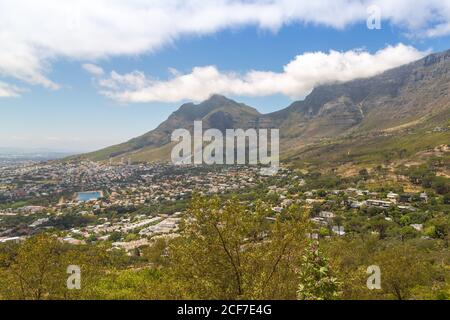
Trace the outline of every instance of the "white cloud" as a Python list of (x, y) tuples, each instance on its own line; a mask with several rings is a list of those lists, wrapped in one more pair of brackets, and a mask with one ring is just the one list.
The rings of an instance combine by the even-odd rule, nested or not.
[(440, 24), (431, 29), (427, 30), (425, 33), (427, 37), (439, 37), (444, 36), (450, 34), (450, 23), (442, 23), (444, 24)]
[(372, 5), (378, 5), (381, 9), (382, 18), (414, 34), (437, 37), (450, 34), (450, 30), (446, 26), (450, 21), (450, 0), (407, 0), (214, 0), (95, 0), (42, 0), (38, 1), (20, 0), (0, 0), (0, 76), (14, 78), (29, 84), (42, 86), (56, 90), (60, 86), (49, 78), (52, 62), (59, 59), (74, 59), (94, 61), (101, 58), (125, 55), (137, 55), (154, 51), (184, 36), (212, 34), (220, 30), (251, 25), (266, 29), (275, 30), (287, 24), (298, 23), (315, 24), (338, 28), (343, 28), (357, 22), (364, 22), (367, 18), (366, 8)]
[(8, 97), (6, 98), (14, 97), (18, 97), (24, 90), (15, 86), (2, 82), (0, 82), (0, 98), (3, 98)]
[(174, 76), (166, 81), (149, 79), (141, 72), (136, 71), (128, 74), (121, 75), (113, 70), (107, 78), (98, 79), (98, 83), (101, 88), (101, 93), (112, 99), (124, 102), (174, 102), (187, 99), (197, 101), (204, 100), (214, 93), (251, 96), (265, 96), (275, 94), (283, 94), (292, 98), (297, 98), (305, 96), (316, 86), (322, 84), (343, 81), (372, 76), (387, 70), (418, 59), (426, 54), (411, 47), (400, 44), (394, 47), (389, 46), (373, 54), (360, 50), (353, 50), (345, 52), (330, 51), (329, 53), (317, 52), (306, 53), (298, 56), (286, 65), (281, 73), (253, 70), (243, 74), (228, 72), (222, 73), (214, 66), (195, 67), (189, 74), (180, 74), (172, 70)]
[(104, 74), (104, 70), (100, 67), (94, 64), (87, 63), (82, 65), (83, 69), (89, 73), (94, 76), (101, 76)]

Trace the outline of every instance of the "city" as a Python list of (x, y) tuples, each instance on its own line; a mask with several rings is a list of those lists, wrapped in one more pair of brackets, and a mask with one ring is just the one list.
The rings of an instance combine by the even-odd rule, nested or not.
[[(39, 162), (11, 164), (4, 165), (0, 175), (0, 242), (21, 241), (44, 230), (59, 230), (60, 240), (72, 244), (86, 244), (86, 242), (111, 241), (114, 248), (122, 248), (129, 254), (159, 238), (170, 238), (177, 235), (178, 224), (185, 212), (187, 204), (193, 194), (208, 196), (220, 195), (225, 197), (233, 194), (238, 195), (240, 201), (250, 208), (256, 204), (247, 198), (254, 192), (271, 204), (273, 215), (282, 215), (284, 210), (293, 204), (297, 204), (311, 211), (311, 221), (315, 226), (315, 232), (309, 235), (315, 239), (335, 235), (342, 236), (346, 234), (346, 228), (341, 224), (346, 217), (369, 210), (382, 214), (387, 224), (401, 223), (411, 233), (427, 237), (423, 224), (428, 222), (422, 212), (429, 204), (444, 201), (438, 194), (430, 196), (421, 188), (415, 187), (406, 176), (397, 174), (390, 177), (398, 186), (394, 188), (376, 188), (371, 190), (357, 187), (367, 183), (369, 172), (363, 170), (357, 177), (345, 182), (337, 183), (333, 189), (324, 189), (324, 185), (318, 185), (313, 175), (285, 168), (275, 177), (267, 177), (259, 175), (258, 166), (221, 166), (191, 165), (175, 166), (168, 164), (97, 163), (90, 161), (68, 162)], [(387, 213), (395, 212), (401, 217), (391, 216)], [(341, 186), (350, 186), (344, 189), (337, 189)], [(89, 195), (84, 199), (79, 198), (84, 195)]]

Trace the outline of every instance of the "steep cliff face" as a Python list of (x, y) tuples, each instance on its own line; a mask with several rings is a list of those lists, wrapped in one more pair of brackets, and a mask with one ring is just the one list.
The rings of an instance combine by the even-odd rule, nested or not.
[(276, 120), (278, 124), (290, 138), (297, 136), (306, 139), (344, 133), (349, 129), (364, 131), (385, 129), (417, 120), (431, 113), (444, 110), (449, 101), (450, 83), (450, 50), (442, 53), (434, 54), (416, 62), (393, 69), (372, 78), (360, 79), (345, 83), (326, 85), (317, 88), (303, 101), (295, 102), (286, 109), (267, 116)]

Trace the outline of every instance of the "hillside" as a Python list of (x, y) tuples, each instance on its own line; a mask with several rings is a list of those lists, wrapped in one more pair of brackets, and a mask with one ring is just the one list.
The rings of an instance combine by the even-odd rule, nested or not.
[(179, 128), (184, 128), (192, 130), (193, 126), (195, 120), (203, 120), (203, 129), (214, 128), (222, 130), (229, 128), (248, 128), (253, 126), (255, 122), (261, 115), (257, 110), (244, 104), (238, 103), (221, 95), (214, 95), (209, 99), (199, 104), (188, 103), (181, 106), (178, 110), (171, 114), (167, 120), (162, 123), (155, 129), (141, 136), (124, 143), (81, 156), (97, 161), (112, 158), (130, 157), (134, 160), (142, 161), (163, 160), (168, 160), (171, 148), (170, 137), (172, 132)]
[(204, 129), (215, 128), (222, 130), (229, 128), (279, 128), (281, 140), (281, 155), (284, 160), (297, 163), (323, 163), (370, 162), (398, 158), (400, 149), (403, 157), (450, 142), (449, 122), (450, 116), (450, 50), (428, 56), (420, 60), (385, 72), (374, 77), (356, 80), (344, 83), (328, 84), (317, 87), (302, 101), (295, 102), (285, 109), (273, 113), (262, 115), (255, 109), (217, 94), (197, 105), (192, 103), (184, 104), (156, 129), (122, 144), (84, 155), (79, 157), (95, 160), (119, 159), (123, 157), (128, 157), (135, 161), (151, 161), (168, 160), (171, 148), (170, 137), (173, 130), (180, 128), (192, 129), (194, 120), (202, 120)]

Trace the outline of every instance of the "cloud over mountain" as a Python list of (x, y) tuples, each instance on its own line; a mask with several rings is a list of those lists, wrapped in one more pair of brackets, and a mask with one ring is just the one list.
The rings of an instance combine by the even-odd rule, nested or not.
[[(152, 1), (138, 0), (121, 1), (117, 0), (76, 1), (68, 0), (53, 1), (1, 0), (0, 6), (0, 78), (12, 78), (31, 85), (38, 85), (51, 89), (58, 89), (60, 85), (51, 80), (51, 64), (60, 59), (77, 59), (83, 61), (90, 61), (113, 56), (131, 56), (152, 52), (185, 36), (196, 35), (208, 35), (226, 29), (251, 25), (264, 29), (276, 30), (285, 25), (295, 23), (322, 25), (339, 29), (358, 22), (363, 22), (368, 18), (367, 8), (372, 4), (380, 7), (383, 21), (388, 21), (410, 33), (428, 37), (436, 37), (450, 34), (450, 0), (415, 0), (413, 6), (409, 0), (338, 0), (328, 1), (322, 0), (310, 1), (288, 0), (213, 0), (209, 1), (193, 0), (156, 0)], [(201, 70), (196, 70), (200, 77), (207, 73), (214, 73), (213, 69)], [(259, 77), (257, 73), (249, 77)]]
[(311, 52), (296, 56), (292, 61), (285, 65), (282, 73), (252, 70), (242, 74), (234, 72), (221, 72), (214, 66), (195, 67), (190, 73), (182, 74), (172, 71), (174, 75), (170, 80), (155, 80), (138, 71), (122, 75), (112, 70), (108, 77), (104, 77), (97, 80), (101, 93), (110, 98), (123, 102), (173, 102), (185, 100), (201, 101), (216, 93), (230, 95), (253, 96), (265, 96), (275, 94), (282, 94), (294, 99), (305, 96), (316, 86), (321, 84), (346, 81), (373, 76), (384, 71), (421, 58), (425, 54), (409, 46), (400, 44), (396, 46), (389, 46), (373, 54), (360, 50), (352, 50), (345, 52), (330, 51), (329, 53), (319, 52)]

